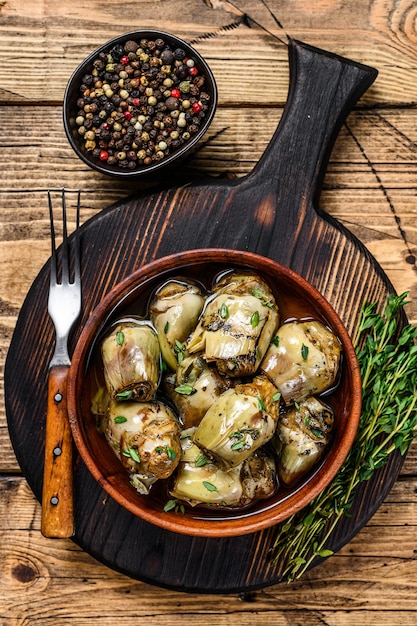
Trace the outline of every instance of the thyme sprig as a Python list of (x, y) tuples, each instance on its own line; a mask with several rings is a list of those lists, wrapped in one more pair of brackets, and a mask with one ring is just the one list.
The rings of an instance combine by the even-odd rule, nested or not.
[(277, 527), (278, 532), (272, 551), (272, 563), (281, 563), (281, 578), (290, 582), (301, 577), (316, 558), (329, 556), (334, 553), (326, 547), (329, 539), (341, 518), (349, 514), (356, 490), (360, 483), (371, 478), (378, 469), (384, 466), (394, 451), (405, 454), (416, 435), (417, 411), (417, 328), (409, 324), (400, 327), (401, 312), (408, 294), (397, 296), (392, 294), (387, 297), (383, 314), (377, 312), (375, 303), (363, 306), (354, 343), (360, 367), (362, 382), (362, 413), (355, 441), (342, 467), (330, 485), (305, 508)]

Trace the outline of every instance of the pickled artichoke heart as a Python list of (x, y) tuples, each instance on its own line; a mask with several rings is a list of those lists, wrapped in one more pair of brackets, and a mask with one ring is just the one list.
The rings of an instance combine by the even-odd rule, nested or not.
[(226, 467), (235, 467), (240, 464), (246, 459), (257, 449), (271, 439), (275, 430), (278, 416), (279, 402), (276, 398), (276, 388), (264, 377), (257, 377), (250, 383), (237, 385), (232, 389), (227, 390), (214, 402), (201, 421), (195, 432), (194, 439), (195, 443), (212, 454)]
[(279, 312), (272, 293), (267, 284), (254, 274), (229, 274), (214, 287), (214, 296), (208, 300), (198, 324), (187, 345), (188, 353), (204, 352), (207, 362), (215, 362), (218, 370), (222, 375), (237, 377), (254, 375), (266, 351), (279, 323)]
[(213, 286), (213, 292), (217, 294), (226, 293), (238, 295), (252, 294), (262, 300), (266, 306), (276, 306), (274, 297), (270, 288), (266, 281), (257, 274), (251, 271), (229, 271), (222, 275)]
[(95, 416), (97, 429), (100, 433), (104, 433), (107, 428), (108, 422), (108, 409), (110, 398), (106, 387), (103, 385), (98, 388), (93, 397), (91, 403), (91, 413)]
[(268, 376), (280, 391), (285, 403), (298, 402), (310, 395), (320, 393), (332, 387), (335, 383), (339, 367), (341, 348), (340, 343), (335, 334), (320, 322), (315, 321), (285, 323), (278, 329), (275, 339), (269, 348), (260, 366), (261, 371)]
[(158, 386), (160, 375), (160, 349), (157, 335), (154, 328), (147, 322), (132, 319), (122, 321), (112, 328), (111, 333), (102, 341), (101, 350), (105, 381), (108, 391), (112, 398), (123, 399), (138, 399), (142, 401), (152, 400)]
[(147, 494), (151, 485), (157, 480), (168, 478), (177, 467), (181, 455), (180, 432), (179, 424), (173, 412), (166, 406), (158, 402), (119, 402), (111, 400), (109, 406), (109, 413), (106, 438), (129, 473), (132, 483), (140, 493)]
[(277, 466), (279, 479), (285, 486), (290, 486), (299, 481), (302, 476), (312, 468), (322, 456), (326, 447), (329, 443), (334, 422), (334, 415), (332, 409), (316, 398), (310, 397), (281, 415), (279, 419), (276, 432), (272, 442), (278, 458)]
[(253, 453), (250, 457), (243, 462), (240, 474), (242, 486), (242, 495), (240, 502), (240, 506), (246, 506), (256, 500), (268, 498), (273, 495), (277, 487), (276, 474), (276, 467), (274, 458), (261, 448)]
[(205, 504), (225, 506), (234, 506), (240, 501), (243, 491), (240, 476), (240, 466), (227, 471), (218, 466), (215, 460), (205, 454), (193, 441), (193, 433), (195, 429), (184, 430), (181, 436), (182, 456), (177, 470), (173, 478), (173, 485), (169, 492), (171, 496), (187, 502), (191, 505)]
[(186, 501), (193, 506), (204, 504), (221, 507), (244, 507), (259, 499), (270, 497), (276, 489), (276, 472), (274, 459), (262, 450), (257, 450), (241, 465), (226, 471), (220, 467), (212, 457), (208, 456), (193, 442), (195, 427), (183, 431), (181, 438), (182, 455), (180, 464), (174, 476), (174, 482), (169, 494), (176, 498)]
[(183, 361), (179, 366), (176, 373), (168, 373), (163, 380), (163, 387), (168, 396), (174, 403), (184, 427), (187, 428), (198, 425), (208, 409), (219, 396), (223, 392), (231, 386), (231, 380), (220, 376), (215, 368), (208, 366), (201, 354), (185, 357)]
[(205, 299), (199, 288), (195, 285), (175, 280), (171, 280), (160, 288), (156, 293), (150, 305), (150, 318), (157, 331), (163, 358), (171, 370), (175, 371), (178, 365), (178, 354), (182, 345), (196, 326), (198, 317), (203, 307)]

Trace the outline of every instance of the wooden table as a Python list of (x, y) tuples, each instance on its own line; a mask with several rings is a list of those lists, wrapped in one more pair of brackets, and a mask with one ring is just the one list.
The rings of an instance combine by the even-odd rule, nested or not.
[[(81, 189), (83, 222), (144, 184), (119, 182), (92, 172), (78, 160), (67, 143), (62, 124), (61, 105), (66, 82), (78, 63), (92, 50), (110, 37), (137, 28), (160, 28), (188, 40), (205, 56), (215, 75), (219, 89), (219, 107), (208, 137), (189, 165), (195, 172), (215, 176), (241, 177), (251, 171), (265, 149), (279, 121), (287, 97), (288, 67), (286, 35), (377, 68), (380, 75), (352, 112), (335, 142), (319, 205), (356, 235), (381, 264), (398, 293), (409, 291), (408, 318), (417, 322), (416, 234), (417, 156), (417, 75), (417, 6), (408, 0), (389, 2), (382, 0), (328, 0), (283, 2), (254, 0), (230, 2), (194, 0), (155, 2), (74, 2), (47, 3), (11, 0), (0, 5), (1, 54), (0, 77), (1, 246), (0, 299), (0, 365), (2, 369), (19, 311), (30, 286), (49, 256), (49, 230), (46, 189)], [(417, 444), (411, 447), (398, 479), (382, 506), (361, 532), (337, 554), (294, 583), (278, 585), (245, 595), (187, 594), (151, 586), (115, 572), (79, 549), (71, 540), (47, 540), (40, 534), (40, 507), (22, 475), (10, 444), (3, 398), (0, 413), (0, 624), (6, 626), (21, 624), (113, 624), (117, 622), (160, 624), (175, 619), (178, 624), (330, 624), (409, 625), (416, 623), (415, 588), (417, 584), (416, 541)]]

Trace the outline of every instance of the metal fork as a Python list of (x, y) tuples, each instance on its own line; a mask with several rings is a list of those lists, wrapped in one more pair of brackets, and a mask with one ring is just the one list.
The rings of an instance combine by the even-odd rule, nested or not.
[[(79, 242), (80, 190), (78, 194), (76, 216), (76, 229), (73, 244), (73, 255), (74, 279), (70, 281), (70, 263), (69, 256), (70, 248), (67, 231), (67, 214), (65, 192), (63, 188), (62, 199), (63, 241), (60, 249), (56, 250), (54, 222), (51, 195), (48, 190), (51, 239), (51, 261), (48, 312), (55, 326), (56, 342), (55, 350), (49, 367), (48, 378), (48, 388), (42, 504), (41, 532), (45, 537), (71, 537), (74, 531), (73, 512), (72, 443), (71, 433), (67, 411), (67, 378), (70, 365), (70, 358), (68, 352), (68, 337), (81, 311), (80, 247)], [(57, 256), (61, 250), (61, 281), (58, 283)]]

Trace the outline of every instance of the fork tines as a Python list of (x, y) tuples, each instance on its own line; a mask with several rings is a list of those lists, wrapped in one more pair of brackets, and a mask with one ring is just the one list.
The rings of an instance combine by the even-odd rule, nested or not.
[[(71, 284), (70, 281), (68, 239), (67, 218), (66, 195), (65, 189), (62, 189), (62, 212), (63, 234), (62, 249), (61, 272), (61, 280), (62, 284)], [(50, 223), (51, 243), (51, 258), (50, 277), (51, 283), (57, 283), (57, 253), (55, 239), (55, 229), (51, 193), (48, 189), (48, 199)], [(76, 218), (75, 234), (74, 275), (74, 282), (78, 281), (80, 277), (79, 231), (80, 213), (80, 190), (78, 190), (77, 195)]]

